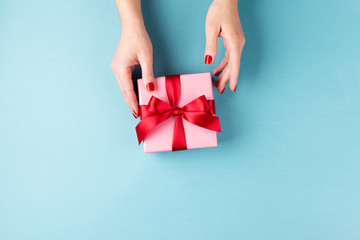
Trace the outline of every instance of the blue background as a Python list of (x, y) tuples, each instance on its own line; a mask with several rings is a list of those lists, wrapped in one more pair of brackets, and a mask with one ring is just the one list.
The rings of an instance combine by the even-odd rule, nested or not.
[[(359, 23), (360, 1), (308, 0), (299, 1), (277, 0), (243, 0), (239, 2), (240, 14), (246, 38), (237, 92), (233, 95), (227, 88), (223, 95), (215, 94), (217, 112), (221, 120), (223, 133), (218, 134), (219, 148), (151, 154), (144, 154), (142, 147), (138, 146), (134, 128), (138, 121), (133, 118), (121, 95), (109, 65), (120, 37), (121, 24), (113, 1), (78, 0), (50, 1), (19, 1), (1, 0), (0, 5), (0, 240), (113, 239), (129, 240), (142, 239), (196, 239), (299, 240), (308, 239), (345, 240), (360, 239), (360, 70)], [(156, 76), (211, 71), (214, 66), (207, 66), (202, 62), (205, 42), (204, 23), (210, 0), (194, 1), (144, 0), (143, 8), (146, 25), (154, 46), (154, 71)], [(221, 46), (215, 63), (220, 62), (224, 52)]]

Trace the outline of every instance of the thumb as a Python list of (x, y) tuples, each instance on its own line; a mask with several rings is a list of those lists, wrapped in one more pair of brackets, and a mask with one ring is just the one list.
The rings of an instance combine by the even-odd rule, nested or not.
[(151, 92), (155, 90), (155, 81), (153, 71), (153, 58), (151, 54), (147, 55), (143, 55), (143, 56), (139, 58), (140, 66), (141, 64), (142, 77), (143, 83), (147, 90)]
[(215, 27), (206, 25), (205, 29), (206, 39), (205, 58), (204, 56), (205, 64), (210, 64), (215, 60), (217, 52), (217, 40), (219, 33), (218, 29)]

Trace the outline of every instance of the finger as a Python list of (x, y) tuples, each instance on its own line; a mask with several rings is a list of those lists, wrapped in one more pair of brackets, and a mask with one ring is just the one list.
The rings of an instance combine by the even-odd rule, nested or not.
[(220, 64), (213, 70), (213, 74), (216, 76), (222, 71), (227, 64), (228, 62), (228, 55), (226, 51), (225, 56), (222, 60)]
[(113, 69), (113, 71), (117, 80), (118, 84), (122, 94), (132, 113), (135, 118), (138, 118), (139, 114), (139, 108), (137, 99), (136, 95), (134, 91), (133, 84), (131, 76), (132, 76), (132, 67), (117, 67)]
[(205, 64), (210, 64), (215, 60), (217, 52), (217, 39), (219, 35), (220, 29), (220, 27), (215, 27), (212, 25), (208, 24), (207, 23), (205, 27), (206, 41), (206, 45), (205, 52), (204, 56)]
[(236, 91), (240, 66), (241, 55), (242, 53), (243, 45), (239, 45), (241, 44), (237, 42), (235, 43), (230, 44), (229, 48), (229, 55), (230, 75), (230, 81), (229, 86), (232, 91)]
[(230, 71), (229, 65), (226, 65), (226, 66), (215, 82), (215, 86), (216, 86), (219, 93), (222, 94), (223, 94), (224, 91), (227, 83), (229, 81)]
[(144, 54), (139, 57), (139, 61), (141, 66), (142, 73), (142, 77), (143, 83), (146, 88), (149, 92), (151, 92), (155, 90), (155, 81), (153, 71), (153, 58), (152, 53), (146, 53), (148, 54)]
[(230, 79), (229, 88), (233, 91), (235, 91), (237, 86), (239, 70), (240, 66), (240, 53), (236, 52), (234, 52), (230, 54), (229, 67), (230, 65)]

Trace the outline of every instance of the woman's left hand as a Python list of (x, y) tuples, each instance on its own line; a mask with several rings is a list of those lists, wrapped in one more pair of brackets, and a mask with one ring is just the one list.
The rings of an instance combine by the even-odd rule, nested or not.
[(217, 75), (221, 72), (216, 81), (215, 84), (219, 93), (223, 94), (227, 83), (230, 80), (229, 87), (232, 91), (236, 90), (240, 65), (241, 54), (245, 43), (245, 39), (240, 20), (238, 11), (237, 0), (214, 0), (209, 9), (207, 14), (205, 27), (206, 39), (206, 46), (204, 58), (206, 64), (211, 64), (215, 59), (217, 52), (217, 38), (222, 36), (225, 49), (225, 56), (219, 65), (213, 70), (213, 74)]

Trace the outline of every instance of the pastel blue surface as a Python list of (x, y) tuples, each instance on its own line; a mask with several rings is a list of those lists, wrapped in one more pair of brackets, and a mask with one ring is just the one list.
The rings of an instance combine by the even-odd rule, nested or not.
[[(133, 118), (122, 97), (110, 68), (110, 63), (120, 35), (121, 24), (113, 1), (80, 0), (76, 1), (19, 1), (1, 0), (0, 8), (0, 240), (116, 239), (127, 240), (189, 239), (304, 240), (356, 240), (360, 239), (360, 73), (359, 20), (360, 4), (358, 0), (328, 1), (243, 0), (239, 2), (240, 14), (247, 42), (243, 54), (238, 90), (234, 95), (227, 88), (223, 95), (215, 94), (217, 112), (221, 120), (223, 133), (218, 134), (219, 148), (152, 154), (144, 154), (142, 147), (138, 146), (134, 128), (138, 121)], [(194, 1), (144, 0), (143, 7), (145, 21), (154, 46), (154, 70), (156, 76), (210, 71), (214, 68), (203, 63), (205, 15), (211, 0)], [(219, 51), (216, 63), (220, 62), (224, 52), (219, 41)]]

